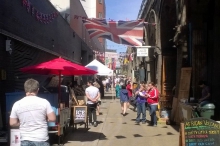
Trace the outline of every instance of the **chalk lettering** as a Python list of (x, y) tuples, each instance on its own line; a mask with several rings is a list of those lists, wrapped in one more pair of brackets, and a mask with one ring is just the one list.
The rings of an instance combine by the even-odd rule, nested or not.
[(189, 142), (196, 142), (196, 139), (188, 139)]
[(196, 135), (196, 138), (208, 138), (208, 135)]
[(187, 138), (196, 138), (196, 136), (194, 135), (191, 135), (187, 136)]
[(205, 142), (205, 145), (208, 146), (214, 146), (215, 144), (215, 142)]
[(213, 146), (218, 145), (220, 146), (220, 138), (219, 140), (220, 132), (220, 124), (212, 120), (211, 120), (204, 118), (196, 118), (185, 122), (184, 125), (185, 123), (184, 131), (185, 129), (185, 141), (187, 146)]
[(216, 128), (220, 129), (220, 124), (216, 123), (206, 120), (204, 121), (204, 125)]
[(188, 146), (197, 146), (197, 143), (188, 143)]
[(208, 134), (208, 131), (206, 130), (195, 130), (187, 132), (187, 135), (191, 135), (204, 134)]
[(191, 126), (200, 126), (204, 123), (202, 121), (191, 121)]
[(191, 127), (190, 122), (186, 122), (185, 125), (185, 127), (190, 127), (190, 125)]
[(220, 130), (209, 130), (209, 134), (220, 134)]

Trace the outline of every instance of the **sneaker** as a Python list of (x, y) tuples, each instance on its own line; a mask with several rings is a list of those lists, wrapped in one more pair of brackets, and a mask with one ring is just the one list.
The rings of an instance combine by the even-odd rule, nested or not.
[(156, 123), (155, 125), (154, 123), (153, 127), (157, 127)]
[(138, 121), (136, 121), (135, 124), (139, 125), (141, 123)]
[(97, 122), (94, 122), (93, 126), (96, 127), (97, 127), (98, 123), (97, 125)]
[(89, 126), (92, 126), (93, 124), (94, 123), (89, 123)]
[(146, 124), (146, 121), (143, 121), (142, 124)]

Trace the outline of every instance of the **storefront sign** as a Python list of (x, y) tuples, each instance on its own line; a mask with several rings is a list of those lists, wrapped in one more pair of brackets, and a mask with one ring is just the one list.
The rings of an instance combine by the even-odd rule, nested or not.
[(74, 106), (74, 113), (73, 117), (74, 119), (74, 123), (78, 123), (82, 122), (86, 123), (87, 121), (87, 106)]
[(148, 48), (137, 48), (137, 57), (147, 57), (148, 55)]
[(181, 135), (182, 139), (182, 145), (189, 146), (206, 146), (204, 145), (215, 146), (220, 145), (220, 124), (210, 119), (204, 118), (194, 118), (184, 122), (184, 125), (182, 129), (181, 130), (183, 131)]

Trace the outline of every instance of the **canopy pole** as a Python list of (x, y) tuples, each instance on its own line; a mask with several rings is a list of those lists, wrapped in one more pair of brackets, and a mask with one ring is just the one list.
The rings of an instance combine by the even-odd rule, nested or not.
[(60, 108), (61, 94), (61, 70), (59, 70), (59, 79), (58, 92), (58, 107)]
[(114, 82), (113, 75), (112, 73), (112, 83), (111, 89), (112, 95), (112, 101), (113, 99), (113, 92), (114, 86), (113, 88), (114, 83), (113, 82)]

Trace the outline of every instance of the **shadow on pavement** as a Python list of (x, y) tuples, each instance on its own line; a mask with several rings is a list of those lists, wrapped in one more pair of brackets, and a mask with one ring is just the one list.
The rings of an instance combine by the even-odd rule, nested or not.
[(172, 128), (179, 132), (179, 127), (180, 129), (179, 125), (170, 125)]
[(98, 140), (107, 140), (106, 136), (102, 133), (98, 132), (95, 132), (89, 131), (83, 128), (80, 128), (78, 129), (73, 132), (68, 134), (64, 141), (65, 144), (70, 142), (67, 141), (75, 141), (86, 142)]
[(113, 93), (113, 96), (105, 96), (101, 99), (116, 99), (115, 95)]

